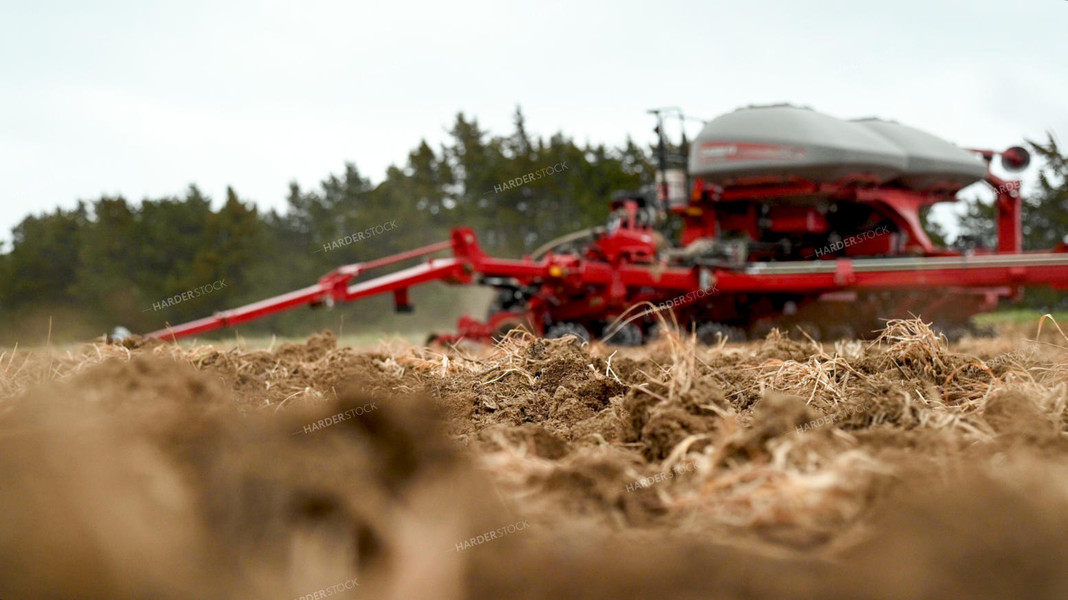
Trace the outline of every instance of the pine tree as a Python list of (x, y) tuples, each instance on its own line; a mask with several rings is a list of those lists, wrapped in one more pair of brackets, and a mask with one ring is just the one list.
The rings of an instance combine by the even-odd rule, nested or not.
[(1068, 155), (1062, 155), (1052, 134), (1048, 134), (1047, 144), (1043, 144), (1027, 141), (1032, 150), (1044, 165), (1038, 176), (1037, 183), (1037, 190), (1025, 197), (1022, 224), (1025, 250), (1049, 249), (1064, 243), (1068, 230)]

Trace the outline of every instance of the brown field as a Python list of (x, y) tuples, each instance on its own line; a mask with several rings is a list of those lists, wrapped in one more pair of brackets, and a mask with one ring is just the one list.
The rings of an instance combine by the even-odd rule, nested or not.
[(1068, 340), (1048, 321), (1035, 342), (1035, 327), (949, 345), (918, 321), (894, 321), (876, 341), (823, 344), (774, 332), (763, 341), (709, 348), (673, 336), (636, 350), (514, 335), (495, 348), (423, 348), (398, 342), (361, 350), (338, 346), (331, 333), (266, 350), (197, 346), (89, 344), (67, 352), (10, 350), (0, 355), (0, 600), (81, 598), (88, 599), (358, 598), (393, 599), (1068, 598)]

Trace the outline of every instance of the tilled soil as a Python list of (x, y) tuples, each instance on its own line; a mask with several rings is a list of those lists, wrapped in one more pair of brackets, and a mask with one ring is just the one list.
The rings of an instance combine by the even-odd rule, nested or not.
[(1066, 598), (1068, 582), (1068, 338), (1047, 335), (1040, 341), (970, 340), (951, 346), (919, 321), (891, 321), (878, 341), (823, 344), (774, 332), (762, 341), (709, 348), (674, 336), (635, 350), (513, 335), (494, 348), (422, 348), (396, 344), (363, 351), (338, 346), (330, 333), (267, 351), (145, 344), (87, 345), (77, 352), (0, 355), (0, 599), (289, 598), (481, 599), (618, 598)]

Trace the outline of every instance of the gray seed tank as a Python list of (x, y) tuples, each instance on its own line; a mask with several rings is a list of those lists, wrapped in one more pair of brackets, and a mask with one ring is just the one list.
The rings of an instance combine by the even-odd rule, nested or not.
[(873, 119), (846, 121), (808, 109), (790, 106), (745, 107), (719, 117), (706, 124), (692, 145), (689, 166), (691, 175), (719, 185), (739, 185), (780, 182), (792, 179), (800, 179), (820, 183), (894, 184), (917, 190), (953, 191), (983, 178), (987, 168), (978, 156), (930, 134), (895, 123)]

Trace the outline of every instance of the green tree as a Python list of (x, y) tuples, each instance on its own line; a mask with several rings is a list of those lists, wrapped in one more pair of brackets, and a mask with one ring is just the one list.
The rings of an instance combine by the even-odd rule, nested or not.
[[(1024, 250), (1050, 249), (1062, 245), (1068, 232), (1068, 155), (1062, 154), (1053, 136), (1049, 133), (1046, 144), (1028, 141), (1033, 152), (1043, 165), (1037, 179), (1037, 190), (1025, 197), (1022, 221)], [(1068, 309), (1068, 294), (1048, 288), (1039, 288), (1028, 291), (1025, 297), (1025, 305), (1045, 310)]]
[(176, 306), (173, 313), (180, 318), (190, 318), (225, 308), (239, 298), (250, 298), (248, 272), (259, 260), (265, 248), (267, 237), (266, 225), (260, 220), (256, 207), (243, 203), (232, 188), (227, 187), (227, 202), (216, 212), (207, 214), (204, 226), (204, 237), (183, 277), (177, 280), (175, 294), (209, 285), (226, 285)]
[[(71, 340), (121, 324), (142, 332), (304, 287), (338, 265), (374, 259), (448, 238), (450, 227), (467, 226), (475, 230), (488, 253), (518, 256), (561, 234), (604, 222), (611, 192), (652, 182), (652, 170), (646, 152), (629, 140), (622, 150), (589, 144), (580, 147), (560, 132), (545, 139), (529, 133), (521, 109), (516, 107), (513, 132), (496, 137), (462, 113), (457, 115), (447, 142), (435, 149), (422, 140), (409, 154), (403, 166), (390, 166), (383, 181), (375, 186), (352, 163), (307, 190), (292, 182), (285, 211), (261, 213), (230, 189), (221, 208), (213, 212), (211, 200), (193, 184), (181, 196), (147, 199), (133, 205), (121, 197), (102, 197), (77, 208), (25, 219), (14, 231), (12, 248), (0, 257), (0, 313), (7, 333), (17, 329), (10, 325), (33, 316), (32, 334), (44, 333), (41, 317), (55, 314), (82, 327), (67, 327)], [(299, 311), (252, 325), (248, 330), (303, 334), (318, 327), (334, 326), (342, 316), (362, 323), (389, 322), (389, 298), (380, 298), (329, 313)], [(229, 284), (225, 289), (155, 310), (165, 299), (221, 279)], [(323, 246), (388, 222), (396, 222), (396, 230), (327, 250)], [(517, 185), (507, 185), (541, 169), (543, 177)]]
[(73, 210), (58, 209), (51, 213), (26, 218), (12, 230), (12, 248), (3, 261), (3, 281), (0, 287), (0, 306), (4, 310), (0, 323), (0, 344), (9, 345), (18, 342), (72, 339), (90, 334), (91, 328), (85, 315), (75, 309), (79, 300), (74, 283), (77, 277), (79, 234), (88, 217), (87, 208), (82, 202)]
[(88, 219), (87, 209), (84, 203), (79, 203), (78, 207), (72, 210), (57, 209), (53, 213), (25, 218), (13, 231), (12, 251), (9, 256), (8, 277), (2, 290), (3, 300), (10, 308), (17, 309), (42, 304), (70, 304), (78, 299), (73, 286), (77, 275), (79, 233)]
[(1025, 197), (1022, 224), (1024, 240), (1024, 248), (1028, 250), (1049, 249), (1063, 243), (1068, 231), (1068, 155), (1062, 155), (1052, 135), (1048, 134), (1047, 144), (1028, 142), (1032, 150), (1044, 166), (1037, 177), (1037, 190)]
[(985, 202), (976, 196), (963, 199), (964, 211), (959, 218), (959, 225), (960, 231), (954, 244), (963, 248), (971, 247), (996, 248), (997, 244), (996, 213), (992, 202)]
[(129, 205), (124, 198), (105, 196), (91, 203), (90, 217), (80, 227), (78, 239), (78, 257), (75, 263), (76, 273), (73, 289), (86, 313), (99, 318), (99, 322), (130, 323), (129, 315), (139, 313), (145, 301), (137, 292), (137, 249), (131, 241), (137, 240), (138, 216), (134, 208)]
[(181, 286), (187, 283), (194, 259), (208, 241), (207, 224), (211, 212), (210, 199), (195, 186), (191, 185), (183, 198), (146, 199), (141, 203), (136, 236), (130, 239), (131, 249), (137, 256), (135, 261), (137, 282), (143, 296), (154, 302), (181, 291)]

